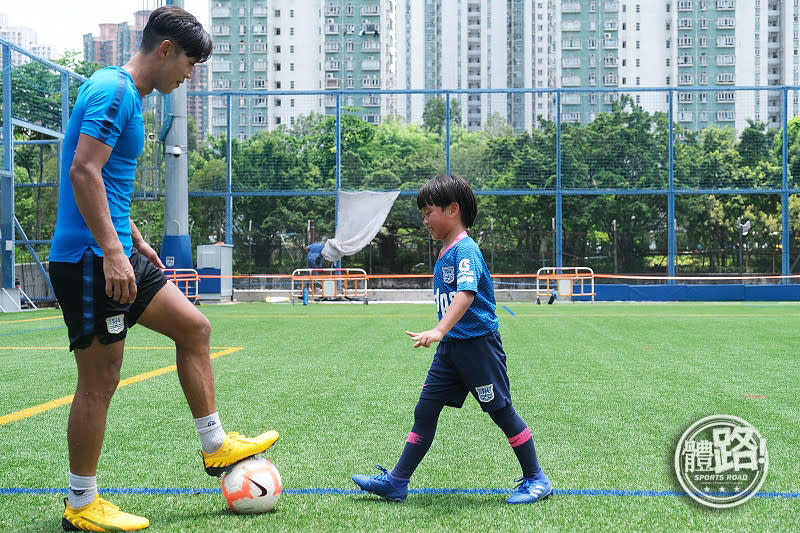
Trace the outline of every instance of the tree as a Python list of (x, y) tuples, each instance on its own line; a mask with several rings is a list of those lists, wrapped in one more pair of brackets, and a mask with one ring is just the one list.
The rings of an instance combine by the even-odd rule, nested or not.
[[(444, 98), (440, 97), (435, 97), (430, 99), (426, 102), (423, 114), (423, 123), (426, 130), (436, 133), (440, 138), (443, 134), (444, 127), (446, 123), (446, 107)], [(450, 121), (451, 127), (455, 124), (461, 124), (461, 111), (460, 102), (454, 98), (450, 102)]]

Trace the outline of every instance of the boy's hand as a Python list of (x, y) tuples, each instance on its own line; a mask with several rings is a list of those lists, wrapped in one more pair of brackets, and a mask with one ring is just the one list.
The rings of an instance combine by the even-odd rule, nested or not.
[(415, 343), (413, 348), (417, 348), (421, 346), (428, 347), (433, 343), (441, 341), (444, 335), (437, 329), (434, 329), (419, 333), (406, 331), (406, 334), (410, 336)]

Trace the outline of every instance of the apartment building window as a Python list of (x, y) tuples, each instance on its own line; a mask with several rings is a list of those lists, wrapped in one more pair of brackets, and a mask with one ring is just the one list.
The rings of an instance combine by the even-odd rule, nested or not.
[(280, 27), (276, 27), (274, 30), (274, 34), (275, 36), (279, 36), (281, 35), (281, 31)]
[(290, 63), (290, 71), (294, 71), (295, 70), (294, 66), (295, 67), (294, 63)]
[(290, 36), (293, 36), (294, 34), (294, 27), (290, 27)]
[(279, 18), (280, 16), (280, 11), (279, 9), (275, 9), (274, 12), (274, 17)]

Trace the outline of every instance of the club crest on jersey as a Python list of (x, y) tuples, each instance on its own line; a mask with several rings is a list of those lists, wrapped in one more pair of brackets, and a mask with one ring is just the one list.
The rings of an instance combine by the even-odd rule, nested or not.
[(124, 315), (121, 314), (106, 318), (106, 323), (107, 331), (111, 334), (116, 334), (121, 333), (124, 329)]
[(476, 387), (476, 391), (478, 396), (478, 400), (483, 403), (488, 403), (494, 399), (493, 383), (488, 385)]
[(453, 266), (443, 266), (442, 271), (443, 281), (449, 284), (453, 282), (455, 278), (455, 272)]

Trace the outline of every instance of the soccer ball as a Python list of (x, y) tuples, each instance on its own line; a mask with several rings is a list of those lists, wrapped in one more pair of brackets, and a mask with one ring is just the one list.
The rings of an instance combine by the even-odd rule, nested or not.
[(265, 458), (260, 456), (255, 456), (236, 463), (224, 476), (222, 480), (222, 491), (228, 505), (234, 512), (242, 514), (261, 513), (273, 510), (277, 503), (282, 491), (282, 482), (280, 474), (273, 464)]

